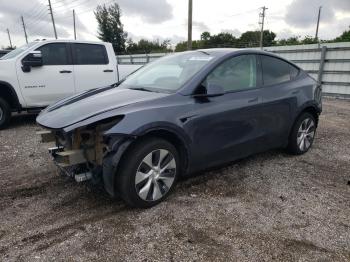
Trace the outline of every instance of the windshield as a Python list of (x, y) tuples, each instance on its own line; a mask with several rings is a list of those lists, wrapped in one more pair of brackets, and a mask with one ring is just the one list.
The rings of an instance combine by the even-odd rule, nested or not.
[(202, 51), (194, 51), (192, 52), (186, 52), (173, 55), (169, 55), (159, 59), (143, 67), (125, 79), (125, 80), (120, 86), (132, 89), (138, 89), (146, 91), (164, 92), (171, 93), (175, 92), (180, 88), (191, 78), (213, 59), (214, 57), (207, 53)]
[(31, 42), (31, 43), (24, 45), (12, 51), (0, 58), (0, 60), (9, 59), (13, 58), (22, 53), (35, 44), (37, 43), (35, 42)]

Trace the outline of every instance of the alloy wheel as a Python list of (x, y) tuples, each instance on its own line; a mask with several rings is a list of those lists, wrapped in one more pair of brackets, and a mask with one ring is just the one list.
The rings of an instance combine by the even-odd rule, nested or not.
[(163, 149), (157, 149), (148, 154), (141, 162), (137, 170), (135, 178), (135, 186), (138, 196), (142, 199), (146, 201), (154, 201), (158, 200), (164, 196), (168, 192), (172, 186), (174, 182), (176, 174), (176, 162), (174, 157), (172, 153), (167, 150)]
[(300, 150), (302, 151), (306, 151), (311, 147), (314, 137), (316, 129), (315, 126), (314, 120), (310, 118), (307, 118), (303, 120), (299, 128), (297, 138), (297, 144)]

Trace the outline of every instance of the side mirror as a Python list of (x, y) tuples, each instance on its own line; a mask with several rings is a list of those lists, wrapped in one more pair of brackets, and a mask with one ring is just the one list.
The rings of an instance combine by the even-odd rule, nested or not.
[(22, 59), (22, 66), (23, 64), (22, 70), (25, 72), (29, 72), (31, 67), (38, 67), (43, 65), (42, 55), (41, 51), (31, 51), (27, 56)]
[(206, 82), (208, 83), (204, 86), (202, 83), (200, 90), (203, 91), (198, 94), (195, 94), (194, 97), (211, 97), (220, 96), (225, 94), (225, 92), (224, 88), (220, 85), (216, 83), (210, 82)]

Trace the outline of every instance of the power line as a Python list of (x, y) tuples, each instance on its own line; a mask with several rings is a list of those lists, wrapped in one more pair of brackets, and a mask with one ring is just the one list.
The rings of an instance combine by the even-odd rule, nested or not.
[(76, 8), (80, 6), (84, 5), (92, 0), (81, 0), (83, 2), (76, 2), (80, 0), (77, 0), (75, 1), (73, 0), (68, 4), (62, 3), (62, 5), (57, 6), (53, 5), (55, 8), (55, 10), (61, 10), (59, 9), (65, 7), (65, 9), (70, 8), (68, 9)]
[[(93, 11), (96, 9), (96, 5), (95, 7), (89, 7), (85, 9), (82, 9), (80, 12), (79, 10), (75, 12), (76, 14), (77, 15), (82, 14)], [(108, 5), (113, 3), (117, 3), (116, 2), (115, 0), (109, 0), (111, 1), (102, 2), (98, 3), (101, 5), (103, 4)], [(71, 16), (70, 14), (65, 14), (61, 16), (58, 17), (61, 18), (67, 18)], [(91, 0), (87, 0), (89, 1)]]

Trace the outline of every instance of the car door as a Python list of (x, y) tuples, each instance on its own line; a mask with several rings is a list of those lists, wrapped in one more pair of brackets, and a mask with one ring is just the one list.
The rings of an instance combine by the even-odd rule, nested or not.
[(74, 71), (68, 47), (66, 43), (47, 43), (35, 50), (41, 51), (42, 55), (43, 65), (39, 67), (32, 67), (30, 72), (23, 72), (21, 64), (21, 60), (17, 61), (17, 72), (22, 94), (25, 99), (26, 103), (29, 107), (41, 107), (46, 106), (75, 93), (74, 80)]
[(289, 134), (290, 127), (292, 124), (291, 109), (296, 106), (299, 89), (297, 82), (292, 81), (298, 73), (298, 69), (287, 62), (276, 57), (265, 55), (260, 55), (263, 82), (262, 107), (262, 117), (264, 124), (262, 128), (265, 134), (266, 140), (266, 144), (270, 147), (278, 147), (284, 145), (287, 141)]
[(212, 71), (206, 78), (202, 85), (205, 86), (211, 83), (222, 86), (226, 93), (221, 96), (205, 98), (193, 98), (195, 103), (195, 110), (191, 113), (193, 116), (188, 123), (186, 127), (193, 138), (193, 150), (192, 154), (193, 164), (197, 169), (222, 163), (246, 156), (259, 151), (263, 142), (261, 138), (262, 134), (260, 130), (262, 124), (260, 115), (261, 97), (260, 81), (257, 70), (257, 60), (254, 54), (235, 56), (227, 60)]
[(105, 45), (99, 44), (75, 43), (71, 45), (72, 47), (73, 57), (75, 76), (75, 84), (77, 93), (95, 88), (107, 86), (113, 84), (117, 82), (115, 69), (116, 70), (115, 64), (109, 60), (106, 49)]

